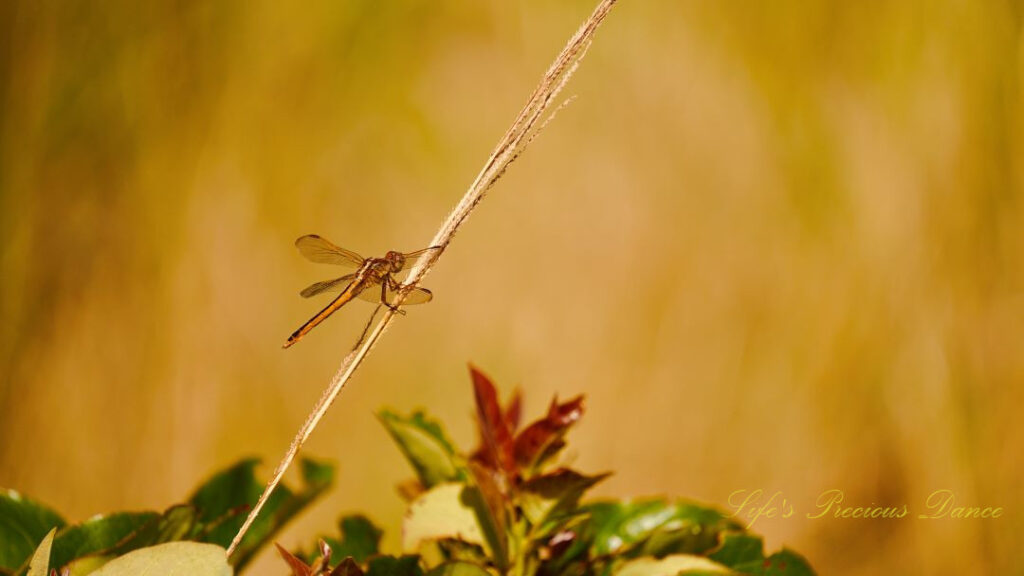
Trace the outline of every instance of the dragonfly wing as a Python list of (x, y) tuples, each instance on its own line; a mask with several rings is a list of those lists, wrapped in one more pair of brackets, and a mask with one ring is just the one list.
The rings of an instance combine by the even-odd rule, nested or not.
[(300, 292), (301, 297), (308, 298), (329, 291), (343, 290), (357, 275), (353, 273), (336, 279), (317, 282), (309, 286)]
[(364, 259), (354, 252), (344, 249), (317, 235), (313, 234), (303, 236), (297, 239), (295, 244), (301, 254), (312, 262), (339, 265), (357, 269), (364, 263)]
[(409, 305), (420, 304), (428, 302), (432, 299), (432, 294), (428, 289), (417, 287), (411, 291), (404, 301), (402, 305)]
[[(420, 304), (428, 302), (432, 299), (432, 293), (427, 289), (417, 287), (411, 291), (403, 302), (403, 305), (409, 305)], [(382, 293), (381, 284), (373, 284), (368, 286), (357, 295), (358, 298), (375, 303), (381, 303), (382, 299)], [(389, 285), (384, 296), (387, 303), (390, 304), (396, 299), (396, 291)]]
[(408, 253), (404, 253), (403, 255), (408, 263), (409, 260), (413, 260), (417, 259), (424, 254), (428, 252), (442, 249), (442, 246), (433, 246), (431, 247)]

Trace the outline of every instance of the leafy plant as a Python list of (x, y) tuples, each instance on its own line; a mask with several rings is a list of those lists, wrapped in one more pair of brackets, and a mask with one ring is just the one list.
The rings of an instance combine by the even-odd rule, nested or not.
[[(584, 397), (552, 401), (544, 415), (520, 428), (521, 398), (518, 392), (502, 407), (492, 380), (471, 366), (479, 444), (472, 452), (460, 452), (440, 424), (421, 411), (404, 416), (389, 410), (380, 411), (379, 418), (413, 468), (416, 477), (400, 486), (409, 506), (402, 525), (403, 556), (381, 555), (381, 530), (362, 514), (341, 517), (336, 535), (322, 537), (312, 553), (279, 551), (294, 576), (663, 576), (709, 574), (738, 574), (762, 576), (802, 576), (814, 573), (803, 558), (788, 549), (765, 556), (761, 539), (718, 510), (692, 503), (662, 499), (582, 501), (584, 494), (609, 474), (587, 474), (559, 464), (559, 456), (566, 445), (566, 434), (584, 414)], [(333, 466), (308, 459), (302, 460), (302, 488), (277, 490), (233, 554), (230, 567), (224, 553), (263, 486), (254, 473), (258, 460), (246, 459), (212, 476), (186, 501), (161, 512), (118, 512), (69, 526), (58, 513), (11, 490), (0, 492), (0, 575), (48, 576), (52, 574), (114, 576), (140, 573), (222, 575), (241, 569), (293, 517), (327, 489), (335, 477)]]
[(492, 380), (471, 366), (479, 444), (471, 453), (460, 453), (439, 424), (421, 411), (405, 417), (385, 409), (378, 416), (414, 470), (417, 478), (401, 487), (410, 504), (402, 526), (403, 548), (420, 556), (377, 556), (380, 531), (361, 516), (341, 519), (342, 538), (320, 539), (318, 556), (279, 550), (296, 576), (332, 575), (367, 576), (663, 576), (686, 574), (813, 575), (813, 571), (802, 557), (787, 549), (765, 556), (762, 540), (720, 511), (693, 503), (656, 498), (631, 501), (610, 500), (580, 503), (584, 494), (609, 474), (589, 475), (558, 464), (558, 457), (566, 444), (565, 435), (584, 413), (583, 397), (551, 402), (546, 414), (520, 429), (521, 398), (517, 392), (503, 408)]
[[(264, 483), (257, 481), (254, 470), (259, 460), (246, 459), (216, 474), (199, 487), (186, 502), (171, 507), (163, 512), (122, 512), (93, 517), (79, 524), (69, 525), (57, 512), (12, 490), (0, 491), (0, 575), (19, 575), (28, 573), (30, 556), (45, 543), (47, 547), (48, 567), (78, 576), (93, 573), (114, 559), (144, 548), (150, 551), (145, 554), (161, 557), (178, 552), (191, 557), (208, 558), (211, 548), (217, 548), (224, 564), (224, 547), (236, 533), (246, 513), (259, 495)], [(305, 458), (301, 464), (303, 486), (298, 490), (283, 488), (278, 490), (231, 560), (236, 568), (243, 568), (258, 550), (268, 543), (282, 526), (327, 489), (333, 481), (334, 468), (330, 465)], [(179, 541), (191, 541), (216, 546), (161, 548), (157, 545)], [(144, 556), (136, 555), (125, 565), (134, 566)], [(56, 529), (49, 543), (44, 542), (44, 536)], [(186, 573), (190, 564), (183, 564)]]

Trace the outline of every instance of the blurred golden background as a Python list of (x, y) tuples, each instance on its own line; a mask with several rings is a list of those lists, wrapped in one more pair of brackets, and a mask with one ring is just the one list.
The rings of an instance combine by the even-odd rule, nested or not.
[[(587, 394), (588, 413), (570, 440), (575, 467), (616, 472), (599, 493), (617, 496), (663, 494), (697, 499), (724, 508), (737, 489), (779, 491), (798, 509), (795, 517), (757, 520), (771, 550), (785, 544), (805, 554), (821, 574), (1021, 574), (1024, 419), (1024, 139), (1022, 4), (1009, 2), (726, 2), (622, 1), (609, 17), (567, 93), (579, 95), (485, 199), (425, 283), (436, 296), (393, 326), (312, 438), (307, 453), (340, 463), (337, 488), (280, 535), (286, 545), (308, 544), (344, 511), (365, 511), (385, 527), (394, 550), (403, 506), (392, 486), (411, 474), (373, 415), (382, 406), (429, 409), (466, 449), (474, 442), (467, 360), (482, 367), (506, 390), (523, 386), (528, 416), (538, 414), (553, 395)], [(462, 193), (551, 60), (594, 5), (592, 0), (341, 2), (5, 2), (0, 8), (0, 276), (0, 482), (50, 504), (74, 520), (118, 509), (162, 509), (182, 499), (210, 472), (255, 453), (272, 469), (373, 308), (354, 302), (287, 352), (279, 348), (289, 334), (326, 302), (299, 299), (298, 289), (335, 271), (302, 260), (291, 242), (313, 232), (366, 255), (422, 248)], [(841, 488), (849, 505), (909, 505), (912, 515), (901, 520), (807, 519), (820, 493)], [(917, 520), (930, 492), (953, 489), (959, 504), (1004, 507), (1001, 520)], [(282, 574), (285, 566), (266, 552), (251, 573)]]

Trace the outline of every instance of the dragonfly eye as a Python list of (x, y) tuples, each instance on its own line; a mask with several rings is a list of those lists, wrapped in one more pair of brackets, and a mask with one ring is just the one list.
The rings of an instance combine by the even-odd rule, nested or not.
[(392, 252), (388, 254), (391, 265), (394, 273), (401, 271), (404, 266), (405, 262), (405, 257), (400, 253), (396, 252)]

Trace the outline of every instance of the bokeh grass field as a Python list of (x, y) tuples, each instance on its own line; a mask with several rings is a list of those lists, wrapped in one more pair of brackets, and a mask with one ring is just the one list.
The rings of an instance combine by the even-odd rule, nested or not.
[[(381, 406), (430, 409), (466, 448), (474, 439), (466, 361), (480, 365), (504, 387), (523, 386), (528, 414), (539, 412), (554, 393), (588, 395), (588, 412), (571, 442), (576, 467), (616, 472), (600, 491), (606, 495), (678, 494), (727, 508), (735, 490), (781, 491), (797, 514), (755, 522), (773, 550), (784, 544), (805, 553), (822, 574), (1021, 574), (1024, 521), (1024, 136), (1022, 4), (1005, 0), (874, 3), (621, 0), (566, 92), (578, 95), (477, 209), (426, 282), (436, 297), (394, 325), (313, 437), (308, 452), (340, 463), (337, 489), (280, 537), (284, 544), (308, 543), (343, 511), (364, 510), (386, 527), (394, 550), (403, 506), (392, 486), (410, 473), (373, 415)], [(207, 474), (248, 454), (276, 462), (373, 307), (355, 302), (287, 352), (279, 349), (287, 335), (325, 303), (299, 299), (298, 289), (335, 271), (303, 261), (291, 245), (296, 236), (316, 232), (365, 255), (422, 248), (468, 184), (557, 51), (592, 8), (592, 1), (539, 1), (85, 2), (12, 0), (0, 7), (0, 483), (52, 504), (74, 521), (111, 510), (163, 508), (181, 499)], [(841, 489), (849, 505), (909, 506), (903, 520), (807, 519), (822, 491)], [(918, 519), (929, 493), (951, 489), (960, 505), (1004, 507), (1000, 520)], [(281, 574), (284, 566), (266, 553), (254, 573)]]

